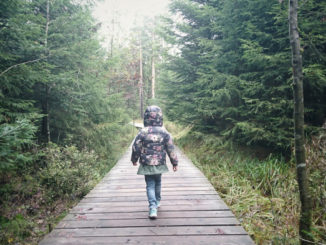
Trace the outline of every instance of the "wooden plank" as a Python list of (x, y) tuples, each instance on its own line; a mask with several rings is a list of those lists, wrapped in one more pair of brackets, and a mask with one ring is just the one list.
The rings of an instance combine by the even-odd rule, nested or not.
[[(128, 166), (124, 169), (112, 169), (109, 174), (108, 174), (104, 177), (107, 178), (111, 177), (115, 175), (119, 175), (121, 176), (131, 174), (137, 174), (138, 168), (138, 167), (136, 168), (131, 165), (129, 166)], [(174, 172), (174, 171), (170, 169), (166, 172), (165, 171), (164, 176), (170, 175), (177, 176), (181, 175), (185, 173), (189, 173), (187, 174), (194, 173), (198, 173), (199, 176), (204, 176), (200, 171), (199, 169), (193, 168), (184, 168), (181, 166), (179, 166), (177, 171), (181, 170), (183, 171), (178, 172)], [(138, 177), (141, 177), (141, 175), (138, 175)]]
[[(215, 206), (215, 205), (219, 206), (221, 202), (221, 200), (199, 200), (193, 199), (195, 200), (165, 200), (161, 202), (161, 207), (168, 206), (178, 205), (179, 206), (187, 206), (202, 205)], [(127, 207), (131, 206), (130, 201), (127, 201), (123, 202), (80, 202), (77, 207), (86, 207), (99, 206), (99, 205), (103, 207)], [(132, 202), (132, 206), (147, 206), (149, 201), (145, 200), (143, 201)]]
[[(105, 206), (103, 205), (99, 206), (95, 205), (78, 205), (70, 211), (72, 212), (70, 213), (92, 213), (113, 212), (129, 212), (133, 211), (135, 212), (144, 211), (148, 211), (148, 207), (146, 206), (140, 206), (118, 207), (113, 207), (109, 205)], [(179, 211), (183, 210), (187, 211), (192, 210), (229, 210), (229, 209), (224, 202), (221, 202), (221, 203), (213, 205), (195, 205), (197, 206), (191, 205), (178, 206), (176, 205), (166, 206), (162, 206), (161, 210), (168, 211)]]
[[(162, 187), (161, 189), (162, 193), (169, 192), (174, 191), (172, 192), (181, 191), (201, 191), (214, 190), (214, 188), (209, 186), (195, 187), (179, 187), (175, 186), (177, 187)], [(118, 189), (109, 189), (103, 188), (99, 189), (97, 188), (93, 189), (94, 192), (103, 193), (114, 193), (119, 192), (117, 193), (130, 192), (143, 192), (147, 190), (144, 188), (140, 188), (134, 187), (136, 188), (130, 188), (122, 189), (116, 188)]]
[[(129, 186), (117, 185), (103, 184), (93, 189), (94, 190), (117, 190), (132, 189), (132, 190), (136, 189), (140, 189), (145, 190), (146, 186), (146, 184), (144, 183), (138, 183), (140, 184)], [(162, 189), (166, 190), (169, 188), (185, 188), (185, 187), (190, 188), (192, 187), (197, 188), (210, 187), (211, 189), (215, 189), (212, 187), (211, 187), (204, 183), (191, 183), (187, 184), (181, 183), (176, 184), (176, 183), (171, 184), (169, 183), (162, 183), (163, 187), (164, 186)]]
[[(200, 200), (196, 199), (188, 200), (184, 199), (186, 200), (165, 200), (161, 201), (161, 207), (165, 206), (178, 205), (212, 205), (216, 204), (219, 205), (218, 201), (221, 201), (218, 199), (213, 199), (209, 200), (203, 199), (205, 200)], [(130, 202), (129, 200), (122, 202), (107, 202), (91, 201), (83, 200), (78, 204), (79, 208), (81, 206), (99, 205), (103, 206), (118, 207), (126, 207), (130, 206)], [(149, 201), (145, 200), (141, 200), (143, 201), (139, 201), (133, 202), (133, 205), (142, 206), (147, 206)]]
[[(129, 191), (131, 192), (115, 192), (115, 193), (108, 191), (109, 192), (104, 192), (92, 191), (85, 197), (92, 197), (96, 196), (103, 197), (124, 196), (131, 196), (129, 197), (136, 196), (146, 196), (146, 192), (145, 190), (140, 192), (132, 192), (132, 190)], [(213, 190), (209, 191), (194, 191), (188, 190), (190, 191), (166, 191), (161, 193), (162, 196), (173, 195), (214, 195), (218, 194)]]
[(127, 227), (160, 227), (165, 226), (163, 227), (176, 226), (196, 226), (205, 224), (207, 226), (216, 225), (214, 226), (240, 225), (236, 218), (232, 217), (226, 218), (186, 218), (188, 219), (181, 218), (159, 219), (154, 220), (146, 219), (137, 219), (139, 220), (131, 219), (127, 219), (123, 220), (119, 219), (113, 220), (66, 220), (58, 225), (57, 224), (56, 229), (71, 228), (69, 229), (76, 228), (115, 228), (122, 227), (120, 228)]
[[(201, 177), (195, 178), (190, 178), (187, 176), (166, 176), (162, 177), (162, 183), (181, 183), (179, 184), (186, 183), (205, 183), (209, 185), (211, 185), (210, 184), (207, 179)], [(125, 184), (130, 183), (130, 185), (135, 184), (145, 183), (145, 181), (144, 177), (139, 178), (135, 175), (125, 176), (120, 176), (118, 175), (113, 178), (109, 179), (102, 180), (101, 183), (105, 183), (112, 184), (116, 183), (121, 184)], [(128, 179), (127, 183), (126, 179)]]
[(117, 245), (128, 244), (135, 245), (133, 244), (150, 245), (160, 245), (164, 244), (171, 245), (212, 245), (254, 245), (254, 244), (248, 235), (238, 235), (234, 236), (226, 235), (202, 235), (196, 236), (192, 236), (151, 236), (141, 237), (137, 236), (119, 237), (81, 237), (70, 237), (69, 239), (62, 237), (50, 237), (46, 243), (42, 242), (41, 241), (40, 245), (77, 245), (75, 244), (82, 245), (108, 245), (112, 244)]
[[(143, 219), (148, 217), (148, 211), (144, 211), (142, 212), (131, 212), (117, 213), (119, 212), (111, 213), (99, 213), (93, 214), (89, 213), (75, 214), (69, 213), (63, 220), (93, 220), (116, 219), (121, 219), (119, 220), (128, 219)], [(217, 218), (234, 217), (231, 211), (224, 211), (226, 210), (218, 211), (209, 211), (203, 210), (199, 211), (197, 210), (195, 211), (159, 211), (159, 219), (178, 218), (207, 218), (205, 217)]]
[[(210, 183), (206, 180), (201, 179), (199, 180), (195, 180), (187, 179), (189, 180), (183, 179), (185, 180), (180, 179), (176, 180), (172, 179), (168, 180), (162, 179), (162, 185), (182, 185), (188, 185), (186, 184), (193, 185), (197, 185), (195, 184), (202, 185), (210, 185)], [(122, 184), (122, 182), (118, 180), (116, 181), (110, 180), (108, 181), (104, 181), (100, 183), (100, 187), (101, 185), (110, 186), (121, 186)], [(137, 185), (141, 186), (145, 186), (145, 182), (144, 179), (140, 179), (142, 180), (128, 180), (128, 185), (133, 186)], [(123, 185), (127, 187), (125, 183)]]
[[(134, 202), (147, 200), (147, 199), (146, 195), (140, 196), (132, 196), (134, 197), (126, 196), (121, 196), (103, 197), (100, 195), (97, 197), (86, 197), (80, 202), (101, 202), (99, 203), (106, 202), (120, 202), (125, 201), (130, 202)], [(162, 202), (166, 200), (221, 200), (219, 196), (215, 195), (197, 195), (193, 194), (195, 195), (186, 195), (188, 196), (182, 195), (164, 195)]]
[(155, 235), (162, 236), (173, 235), (171, 236), (182, 235), (245, 235), (247, 234), (241, 226), (182, 226), (178, 227), (139, 227), (117, 228), (93, 228), (71, 229), (54, 229), (51, 236), (68, 237), (99, 236), (97, 237), (104, 236), (108, 237), (123, 236), (150, 236)]
[[(141, 181), (141, 182), (138, 181), (133, 183), (130, 181), (128, 181), (128, 185), (131, 185), (129, 186), (125, 186), (127, 185), (120, 183), (122, 182), (111, 183), (103, 182), (95, 188), (97, 189), (100, 188), (104, 189), (104, 188), (108, 189), (112, 189), (116, 188), (125, 189), (136, 187), (145, 187), (146, 185), (145, 181)], [(192, 181), (185, 183), (184, 181), (174, 182), (166, 182), (163, 179), (162, 184), (165, 187), (176, 187), (174, 186), (181, 187), (193, 186), (195, 187), (208, 186), (207, 182), (196, 182)]]
[[(176, 176), (165, 176), (164, 179), (177, 179), (175, 180), (179, 179), (184, 180), (182, 179), (187, 179), (192, 180), (190, 179), (199, 180), (205, 180), (205, 177), (193, 177), (188, 175), (182, 176), (184, 175), (180, 175)], [(111, 177), (110, 178), (110, 179), (115, 180), (126, 181), (126, 177), (122, 176), (113, 176)], [(134, 180), (141, 180), (139, 179), (143, 180), (143, 177), (135, 176), (133, 176), (133, 175), (129, 178), (127, 179)]]
[[(121, 196), (115, 195), (111, 195), (107, 194), (103, 195), (102, 193), (98, 194), (94, 193), (93, 195), (89, 194), (84, 198), (113, 198), (111, 199), (118, 198), (129, 198), (130, 201), (142, 199), (147, 198), (146, 195), (146, 193), (137, 195), (119, 195)], [(178, 199), (178, 197), (183, 198), (192, 198), (200, 196), (205, 197), (203, 198), (210, 196), (216, 196), (216, 193), (204, 194), (199, 194), (195, 193), (186, 195), (185, 194), (181, 196), (178, 193), (174, 194), (173, 193), (171, 194), (168, 193), (162, 196), (166, 200)]]
[[(177, 174), (173, 172), (168, 172), (164, 173), (163, 177), (166, 178), (175, 178), (183, 176), (196, 175), (196, 178), (204, 178), (204, 175), (198, 170), (194, 171), (190, 171), (184, 171), (181, 173)], [(106, 177), (108, 179), (112, 177), (133, 177), (141, 179), (143, 179), (143, 176), (141, 175), (137, 175), (137, 173), (135, 172), (126, 172), (128, 171), (120, 172), (121, 171), (112, 173)]]

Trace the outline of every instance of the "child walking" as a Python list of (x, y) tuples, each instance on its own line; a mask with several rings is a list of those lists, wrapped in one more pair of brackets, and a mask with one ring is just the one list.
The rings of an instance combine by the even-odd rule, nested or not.
[(144, 117), (144, 128), (139, 132), (134, 141), (132, 148), (132, 153), (131, 160), (134, 166), (137, 166), (137, 162), (139, 158), (140, 165), (137, 174), (145, 176), (146, 188), (149, 205), (149, 218), (154, 219), (157, 217), (157, 209), (160, 205), (161, 197), (161, 174), (169, 171), (166, 165), (166, 153), (167, 153), (173, 166), (173, 171), (177, 171), (178, 160), (175, 151), (171, 135), (163, 128), (163, 115), (161, 109), (157, 106), (150, 106), (145, 110)]

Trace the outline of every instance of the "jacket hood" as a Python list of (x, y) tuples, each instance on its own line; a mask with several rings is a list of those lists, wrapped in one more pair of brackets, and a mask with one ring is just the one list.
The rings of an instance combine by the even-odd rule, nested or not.
[(145, 111), (144, 116), (144, 125), (145, 127), (152, 126), (158, 126), (162, 127), (163, 123), (163, 118), (162, 109), (161, 111), (160, 107), (156, 106), (152, 105), (154, 106), (148, 106)]

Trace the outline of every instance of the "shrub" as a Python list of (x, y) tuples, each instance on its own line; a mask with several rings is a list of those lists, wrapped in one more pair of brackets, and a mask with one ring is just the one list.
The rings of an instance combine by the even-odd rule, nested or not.
[(46, 165), (38, 174), (42, 185), (49, 189), (49, 195), (55, 199), (63, 195), (68, 195), (74, 197), (80, 197), (86, 194), (109, 168), (110, 166), (93, 151), (79, 150), (74, 146), (60, 147), (54, 144), (50, 144), (44, 151)]

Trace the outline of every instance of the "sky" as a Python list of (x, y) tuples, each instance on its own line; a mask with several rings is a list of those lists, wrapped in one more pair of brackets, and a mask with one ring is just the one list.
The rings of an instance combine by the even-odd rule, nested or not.
[[(116, 23), (114, 32), (118, 29), (123, 33), (127, 33), (136, 21), (142, 21), (145, 16), (152, 17), (163, 14), (168, 12), (168, 6), (169, 0), (101, 0), (94, 9), (93, 14), (96, 19), (100, 22), (102, 22), (102, 28), (100, 32), (107, 39), (110, 34), (108, 33), (112, 33), (112, 19), (115, 19)], [(116, 28), (119, 26), (121, 28)]]

